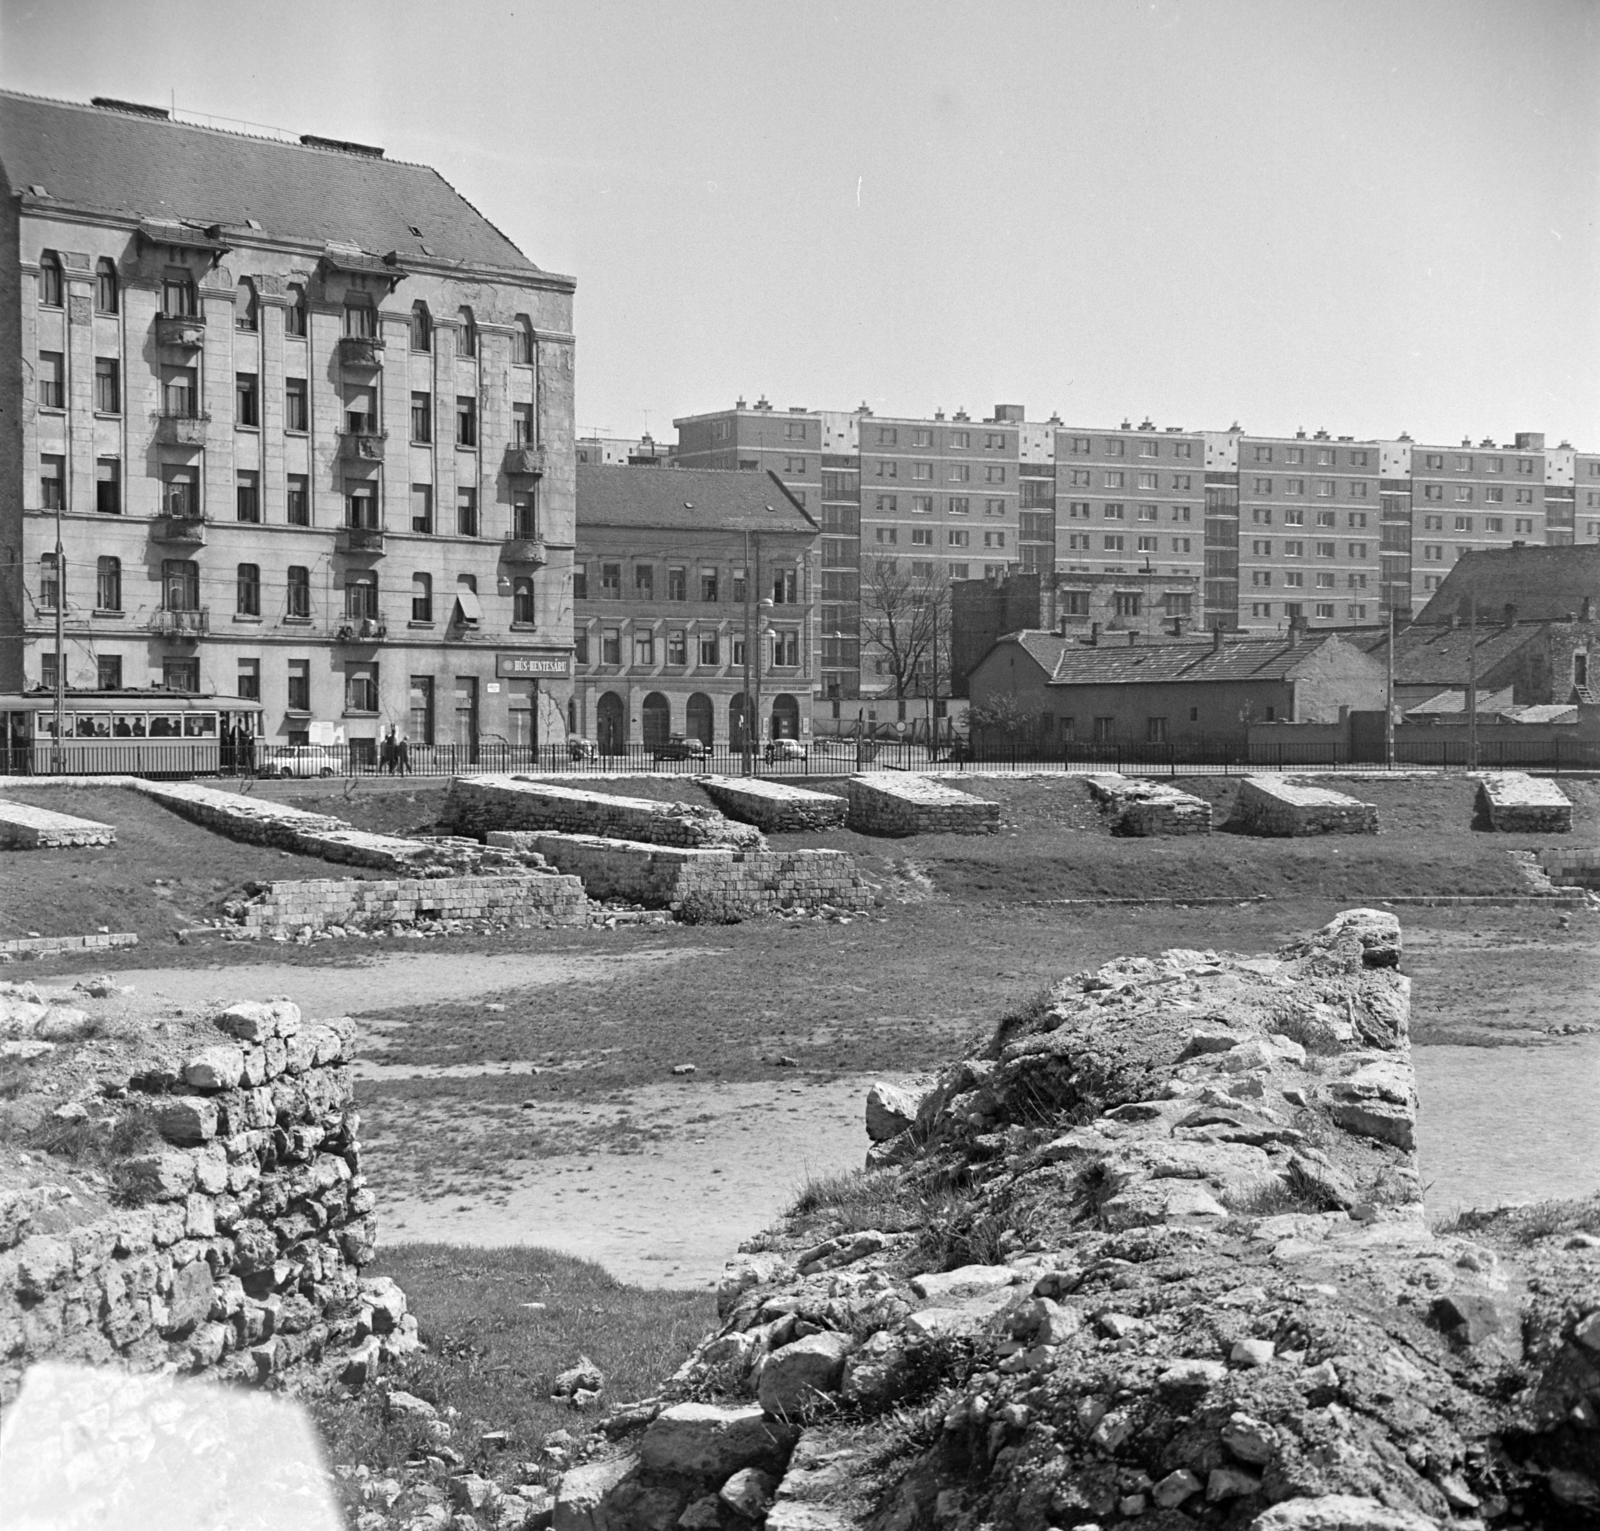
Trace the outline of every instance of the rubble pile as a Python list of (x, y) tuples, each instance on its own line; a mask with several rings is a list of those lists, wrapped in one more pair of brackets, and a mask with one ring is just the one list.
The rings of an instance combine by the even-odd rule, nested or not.
[(1412, 1146), (1416, 1114), (1399, 925), (1388, 913), (1356, 909), (1269, 957), (1180, 950), (1075, 975), (912, 1100), (885, 1086), (874, 1091), (867, 1170), (811, 1188), (782, 1225), (749, 1242), (718, 1291), (723, 1322), (658, 1397), (605, 1420), (557, 1491), (557, 1531), (663, 1531), (669, 1527), (814, 1531), (1140, 1526), (1265, 1531), (1383, 1531), (1585, 1524), (1600, 1504), (1600, 1238), (1549, 1253), (1533, 1291), (1488, 1243), (1428, 1230)]
[(360, 1277), (374, 1253), (374, 1194), (365, 1181), (349, 1066), (354, 1026), (347, 1018), (310, 1023), (290, 1001), (240, 1002), (202, 1015), (140, 1001), (104, 979), (68, 989), (0, 984), (0, 1060), (7, 1089), (0, 1107), (0, 1403), (12, 1399), (27, 1364), (43, 1358), (216, 1375), (245, 1383), (267, 1383), (320, 1359), (354, 1382), (416, 1347), (416, 1325), (395, 1282)]

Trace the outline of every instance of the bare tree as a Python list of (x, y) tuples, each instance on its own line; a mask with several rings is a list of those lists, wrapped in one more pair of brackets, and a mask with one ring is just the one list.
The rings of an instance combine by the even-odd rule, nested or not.
[(929, 693), (935, 683), (947, 690), (949, 677), (950, 601), (948, 581), (941, 576), (914, 575), (910, 566), (892, 557), (877, 557), (863, 571), (861, 590), (861, 629), (864, 640), (886, 662), (892, 695), (898, 699)]

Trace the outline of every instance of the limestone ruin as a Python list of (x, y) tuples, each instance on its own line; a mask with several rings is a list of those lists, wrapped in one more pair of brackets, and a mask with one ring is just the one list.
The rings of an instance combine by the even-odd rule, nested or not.
[(1327, 788), (1270, 776), (1251, 776), (1242, 781), (1235, 809), (1229, 820), (1230, 827), (1252, 835), (1288, 837), (1337, 833), (1366, 834), (1378, 832), (1377, 808)]
[(1212, 826), (1212, 805), (1199, 798), (1165, 784), (1117, 775), (1095, 775), (1088, 778), (1090, 793), (1109, 811), (1113, 834), (1142, 837), (1209, 833)]
[(848, 827), (863, 833), (895, 837), (931, 833), (986, 834), (998, 830), (1000, 805), (954, 789), (935, 779), (899, 772), (868, 772), (850, 778), (846, 784), (848, 799)]
[(115, 842), (115, 831), (112, 826), (7, 800), (0, 799), (0, 850), (60, 849), (108, 845)]
[(1479, 809), (1491, 830), (1502, 832), (1543, 833), (1570, 833), (1572, 826), (1572, 804), (1555, 782), (1514, 772), (1502, 772), (1484, 776), (1478, 784)]

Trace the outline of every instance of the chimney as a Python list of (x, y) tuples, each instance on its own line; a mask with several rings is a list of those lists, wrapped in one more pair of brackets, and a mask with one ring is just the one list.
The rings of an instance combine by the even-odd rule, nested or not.
[(1586, 623), (1594, 621), (1593, 613), (1594, 607), (1593, 597), (1585, 596), (1581, 602), (1580, 620)]
[(1129, 630), (1127, 635), (1128, 641), (1128, 645), (1130, 648), (1136, 645), (1138, 636), (1137, 630)]
[(1450, 614), (1448, 618), (1448, 628), (1452, 630), (1459, 628), (1460, 624), (1460, 616), (1458, 611)]
[(1098, 646), (1100, 641), (1101, 623), (1098, 621), (1093, 621), (1090, 626), (1090, 633), (1089, 642), (1090, 646)]
[(1172, 625), (1172, 633), (1175, 638), (1182, 638), (1184, 629), (1184, 622), (1182, 617), (1174, 617)]
[(1504, 625), (1508, 627), (1515, 625), (1518, 613), (1517, 608), (1514, 603), (1506, 603), (1503, 609), (1503, 617)]
[(1218, 626), (1213, 628), (1212, 635), (1212, 642), (1213, 652), (1219, 652), (1223, 645), (1223, 632), (1222, 627)]
[(1302, 613), (1290, 617), (1289, 630), (1289, 641), (1290, 647), (1296, 647), (1309, 630), (1309, 621)]

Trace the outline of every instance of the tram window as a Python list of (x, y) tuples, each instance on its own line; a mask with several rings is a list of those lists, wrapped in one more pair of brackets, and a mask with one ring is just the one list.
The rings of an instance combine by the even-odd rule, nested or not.
[(55, 720), (52, 714), (41, 713), (36, 715), (36, 736), (55, 738)]
[(150, 716), (149, 734), (150, 738), (176, 738), (182, 736), (182, 715), (155, 714)]
[(113, 721), (113, 735), (118, 738), (127, 738), (132, 737), (132, 724), (134, 720), (127, 714), (118, 714)]
[(76, 736), (82, 738), (110, 738), (110, 719), (108, 714), (79, 714), (76, 718)]
[(191, 713), (184, 716), (184, 732), (186, 737), (194, 738), (212, 736), (216, 735), (216, 716), (212, 714)]
[(129, 720), (131, 727), (131, 735), (135, 738), (146, 738), (146, 718), (142, 715), (133, 715)]

